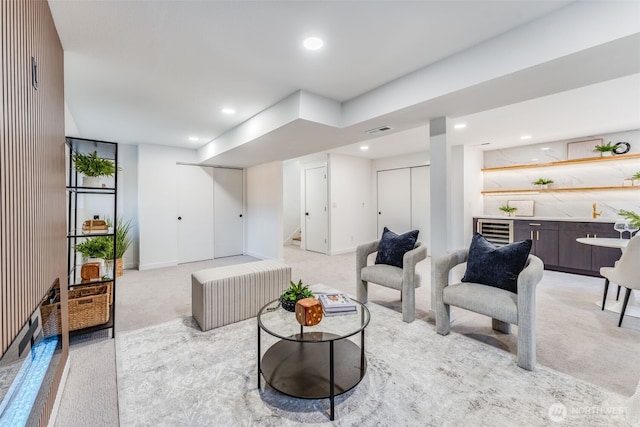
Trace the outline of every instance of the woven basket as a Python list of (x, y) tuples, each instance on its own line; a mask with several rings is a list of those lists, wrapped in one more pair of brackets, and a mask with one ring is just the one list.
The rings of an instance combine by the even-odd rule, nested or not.
[[(68, 291), (69, 325), (69, 331), (77, 330), (107, 323), (110, 318), (110, 308), (112, 301), (112, 282), (108, 282), (91, 286), (84, 286), (80, 288)], [(52, 304), (45, 303), (40, 306), (41, 314), (43, 325), (43, 333), (45, 337), (56, 335), (62, 333), (61, 322), (61, 311), (59, 297)]]

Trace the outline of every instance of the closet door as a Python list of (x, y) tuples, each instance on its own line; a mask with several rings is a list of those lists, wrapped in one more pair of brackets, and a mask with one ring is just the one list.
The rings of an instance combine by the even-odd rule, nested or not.
[(429, 166), (424, 166), (420, 167), (415, 167), (411, 168), (411, 228), (419, 230), (418, 240), (427, 244), (428, 248), (430, 241), (430, 205), (429, 201), (430, 187), (430, 171)]
[[(204, 167), (188, 165), (178, 165), (178, 207), (177, 218), (178, 240), (178, 262), (183, 263), (213, 259), (213, 229), (214, 225), (213, 220), (214, 209), (213, 204), (213, 169), (209, 167)], [(160, 235), (162, 230), (157, 230)]]
[(398, 234), (404, 233), (411, 230), (411, 175), (409, 167), (401, 169), (378, 171), (377, 176), (378, 212), (378, 238), (382, 235), (383, 228), (385, 227)]
[(217, 258), (243, 254), (243, 232), (244, 228), (243, 223), (243, 171), (238, 169), (214, 168), (214, 252), (215, 258)]

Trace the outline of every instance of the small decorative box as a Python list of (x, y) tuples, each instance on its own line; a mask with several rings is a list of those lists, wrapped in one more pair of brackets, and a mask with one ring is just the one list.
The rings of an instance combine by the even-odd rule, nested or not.
[(297, 301), (295, 308), (296, 320), (303, 326), (312, 326), (318, 324), (322, 320), (323, 314), (322, 306), (318, 300), (314, 298), (305, 298)]
[(86, 263), (82, 265), (81, 270), (81, 274), (82, 282), (85, 283), (89, 281), (95, 280), (100, 278), (100, 263), (96, 262), (92, 262), (90, 263)]

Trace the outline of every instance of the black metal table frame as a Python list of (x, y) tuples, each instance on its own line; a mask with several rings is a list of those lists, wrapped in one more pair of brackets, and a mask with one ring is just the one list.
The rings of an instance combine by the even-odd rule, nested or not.
[[(333, 421), (335, 417), (335, 380), (334, 357), (334, 342), (343, 340), (360, 333), (360, 366), (361, 374), (360, 379), (363, 377), (366, 371), (365, 344), (365, 330), (370, 320), (370, 316), (366, 323), (360, 330), (348, 335), (338, 337), (340, 338), (328, 340), (329, 346), (329, 375), (330, 381), (329, 388), (330, 392), (329, 396), (330, 404), (330, 420)], [(263, 375), (261, 364), (261, 329), (260, 315), (265, 308), (274, 302), (270, 302), (263, 307), (258, 314), (257, 318), (258, 322), (257, 329), (257, 381), (258, 389), (261, 389), (261, 375)], [(325, 343), (328, 341), (307, 341), (290, 338), (281, 338), (280, 342), (286, 340), (310, 345)], [(304, 336), (304, 328), (301, 324), (300, 329), (300, 337)], [(272, 333), (267, 328), (265, 331), (276, 338), (280, 338)], [(337, 394), (343, 394), (351, 389), (343, 391)], [(292, 397), (301, 398), (305, 398), (293, 395)], [(365, 306), (361, 304), (364, 310), (366, 310)], [(359, 382), (352, 386), (352, 388), (356, 386)], [(361, 317), (365, 314), (361, 312)], [(268, 382), (265, 377), (265, 382)]]

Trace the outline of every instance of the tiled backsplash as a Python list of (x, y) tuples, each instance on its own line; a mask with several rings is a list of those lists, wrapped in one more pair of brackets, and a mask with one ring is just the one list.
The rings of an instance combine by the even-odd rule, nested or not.
[[(530, 168), (487, 172), (483, 172), (484, 190), (522, 190), (535, 188), (532, 182), (540, 178), (548, 178), (554, 181), (553, 187), (588, 187), (623, 186), (623, 180), (640, 171), (640, 159), (621, 160), (625, 158), (621, 155), (618, 160), (599, 163), (584, 163), (551, 167)], [(503, 213), (497, 208), (512, 200), (534, 200), (534, 216), (550, 217), (591, 218), (593, 202), (597, 202), (597, 211), (602, 213), (601, 218), (619, 219), (618, 210), (623, 209), (640, 212), (640, 187), (636, 190), (613, 190), (523, 193), (519, 194), (515, 191), (507, 195), (484, 195), (484, 215), (499, 215)], [(631, 143), (630, 153), (640, 154), (640, 130), (572, 140), (540, 144), (484, 152), (484, 168), (535, 163), (547, 163), (556, 161), (567, 160), (567, 143), (582, 140), (600, 138), (606, 143), (623, 141)]]

